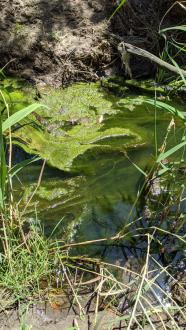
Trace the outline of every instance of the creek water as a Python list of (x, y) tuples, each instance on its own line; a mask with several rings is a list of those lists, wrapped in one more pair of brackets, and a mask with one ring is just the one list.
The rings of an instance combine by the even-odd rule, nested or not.
[[(65, 172), (46, 165), (44, 171), (41, 184), (29, 205), (25, 214), (27, 221), (41, 225), (44, 229), (44, 234), (63, 239), (68, 242), (74, 241), (78, 242), (103, 238), (112, 236), (118, 233), (128, 222), (137, 217), (138, 210), (136, 207), (131, 211), (136, 199), (138, 193), (144, 181), (144, 176), (138, 168), (147, 173), (154, 162), (155, 156), (155, 128), (157, 136), (157, 147), (161, 146), (164, 140), (171, 117), (169, 114), (162, 110), (157, 110), (155, 122), (155, 111), (153, 106), (142, 104), (135, 107), (121, 107), (120, 111), (115, 114), (108, 115), (104, 121), (105, 128), (118, 127), (129, 128), (142, 137), (141, 141), (130, 147), (125, 148), (126, 141), (119, 137), (112, 139), (112, 144), (119, 145), (124, 144), (123, 150), (88, 150), (84, 154), (77, 157), (73, 162), (73, 171)], [(16, 179), (14, 183), (16, 198), (21, 204), (25, 204), (28, 200), (31, 193), (35, 188), (41, 169), (41, 164), (27, 166), (19, 175), (19, 180)], [(172, 129), (169, 135), (167, 148), (180, 142), (183, 132), (182, 124), (178, 122), (176, 125), (176, 130)], [(96, 255), (100, 255), (105, 248), (99, 244), (81, 248), (81, 253)], [(116, 259), (116, 249), (109, 252), (109, 258)], [(136, 98), (139, 96), (135, 94), (130, 97)], [(176, 159), (177, 153), (172, 157)], [(113, 95), (111, 95), (113, 101)]]
[[(163, 180), (158, 187), (154, 188), (155, 194), (151, 199), (139, 194), (145, 180), (144, 173), (148, 174), (155, 162), (155, 153), (159, 153), (166, 137), (166, 150), (181, 142), (184, 135), (184, 125), (178, 120), (168, 130), (169, 124), (173, 124), (171, 114), (162, 109), (157, 109), (153, 106), (140, 100), (150, 95), (132, 93), (125, 98), (122, 93), (121, 97), (110, 91), (99, 94), (99, 108), (90, 99), (91, 83), (85, 93), (83, 85), (78, 86), (78, 96), (76, 100), (76, 85), (72, 95), (68, 90), (50, 92), (44, 100), (52, 108), (52, 113), (41, 114), (50, 120), (40, 132), (42, 141), (34, 139), (38, 131), (30, 132), (31, 126), (21, 135), (27, 142), (31, 141), (31, 154), (47, 155), (48, 162), (45, 166), (41, 182), (32, 199), (28, 204), (30, 197), (36, 189), (42, 166), (42, 160), (23, 169), (14, 180), (14, 196), (21, 209), (28, 203), (24, 216), (27, 223), (42, 231), (48, 237), (56, 238), (65, 243), (82, 242), (108, 238), (103, 242), (96, 242), (96, 244), (87, 244), (71, 249), (70, 253), (74, 255), (85, 255), (89, 257), (101, 257), (104, 261), (124, 267), (140, 274), (146, 260), (147, 242), (147, 237), (144, 233), (148, 226), (156, 225), (165, 230), (171, 230), (177, 210), (176, 205), (176, 195), (185, 183), (183, 175), (163, 176)], [(183, 254), (184, 250), (180, 245), (180, 240), (174, 242), (173, 238), (167, 239), (165, 234), (162, 238), (157, 234), (158, 241), (163, 241), (167, 252), (163, 259), (158, 246), (153, 246), (148, 266), (150, 276), (156, 278), (152, 287), (154, 293), (150, 291), (150, 299), (158, 305), (161, 301), (168, 306), (170, 302), (168, 296), (171, 291), (166, 271), (161, 270), (168, 263), (178, 269), (178, 263), (184, 258)], [(118, 268), (115, 274), (122, 282), (126, 284), (134, 280), (130, 273)], [(185, 164), (184, 149), (168, 158), (168, 166), (173, 162), (183, 160), (181, 165), (183, 172)], [(162, 219), (165, 202), (175, 195), (175, 201), (171, 205), (170, 214)], [(136, 226), (130, 223), (137, 220), (141, 216), (140, 226), (144, 228), (143, 235), (136, 236)], [(119, 241), (108, 240), (122, 230), (127, 234), (125, 238)], [(181, 101), (165, 101), (181, 111), (185, 111)], [(92, 125), (89, 116), (85, 124), (80, 121), (81, 117), (89, 115), (89, 110), (94, 112)], [(150, 220), (143, 212), (147, 203), (154, 215)], [(186, 213), (185, 199), (180, 205), (179, 211)], [(14, 159), (20, 162), (20, 152), (15, 151)], [(91, 147), (79, 153), (77, 149), (87, 145)], [(60, 120), (64, 120), (61, 133), (59, 125)], [(63, 119), (59, 118), (59, 107), (63, 113)], [(72, 112), (72, 117), (65, 113), (65, 109)], [(47, 129), (49, 125), (54, 128), (48, 133)], [(62, 103), (66, 96), (67, 92), (67, 104)], [(77, 142), (79, 138), (74, 154), (73, 145)], [(81, 97), (86, 97), (86, 101), (80, 102)], [(91, 133), (87, 140), (85, 135), (89, 134), (89, 129)], [(108, 99), (110, 103), (109, 109), (105, 110), (108, 105)], [(97, 146), (92, 148), (95, 140)], [(75, 116), (79, 110), (79, 117)], [(99, 120), (95, 119), (95, 112)]]

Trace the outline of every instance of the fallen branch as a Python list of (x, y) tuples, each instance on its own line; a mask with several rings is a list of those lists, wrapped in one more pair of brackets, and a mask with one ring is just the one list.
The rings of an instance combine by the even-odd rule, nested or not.
[(130, 76), (129, 65), (129, 54), (137, 55), (148, 59), (149, 60), (164, 68), (177, 74), (182, 75), (185, 77), (186, 77), (186, 71), (176, 66), (172, 65), (161, 59), (155, 55), (147, 51), (140, 48), (124, 42), (124, 41), (120, 43), (119, 42), (118, 49), (121, 55), (122, 60)]

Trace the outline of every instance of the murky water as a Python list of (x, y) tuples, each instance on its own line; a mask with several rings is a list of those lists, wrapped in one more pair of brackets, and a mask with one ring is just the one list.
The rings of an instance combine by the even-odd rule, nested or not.
[[(145, 180), (144, 172), (148, 174), (156, 159), (155, 152), (159, 153), (166, 136), (166, 150), (178, 144), (185, 134), (183, 124), (177, 120), (171, 128), (167, 137), (167, 129), (172, 119), (170, 114), (161, 109), (155, 111), (154, 107), (144, 102), (145, 95), (138, 95), (130, 93), (125, 95), (99, 89), (96, 84), (73, 86), (66, 90), (43, 92), (44, 97), (41, 101), (50, 107), (47, 111), (43, 110), (33, 118), (34, 125), (27, 122), (13, 133), (13, 138), (17, 138), (22, 147), (31, 154), (37, 154), (48, 160), (43, 172), (41, 184), (28, 204), (30, 197), (36, 189), (42, 166), (42, 159), (39, 163), (30, 165), (23, 169), (14, 180), (15, 199), (19, 204), (20, 210), (27, 206), (24, 216), (27, 223), (33, 224), (48, 237), (58, 238), (65, 243), (81, 242), (104, 239), (103, 241), (71, 248), (69, 253), (80, 256), (98, 257), (117, 266), (124, 266), (133, 272), (112, 268), (110, 272), (126, 284), (139, 282), (135, 274), (140, 274), (146, 261), (148, 227), (156, 226), (165, 231), (175, 231), (175, 214), (186, 213), (186, 202), (184, 196), (177, 209), (179, 203), (177, 199), (184, 187), (184, 176), (181, 171), (185, 173), (185, 155), (183, 149), (169, 157), (167, 167), (173, 162), (183, 160), (182, 166), (176, 175), (172, 170), (172, 175), (163, 176), (163, 182), (158, 178), (153, 187), (150, 198), (143, 195), (137, 198)], [(164, 306), (169, 306), (170, 302), (168, 296), (171, 286), (168, 281), (167, 270), (162, 271), (162, 267), (169, 265), (181, 272), (184, 265), (184, 249), (179, 240), (172, 236), (157, 231), (150, 250), (147, 279), (153, 278), (153, 283), (147, 293), (153, 305), (163, 302)], [(126, 236), (120, 240), (108, 240), (124, 229)], [(120, 299), (118, 310), (122, 312), (126, 308), (124, 299)], [(15, 149), (14, 160), (19, 162), (23, 155)], [(180, 110), (184, 111), (183, 105), (179, 103), (169, 102)], [(15, 107), (22, 108), (18, 101)], [(182, 231), (182, 222), (178, 226)], [(168, 212), (164, 212), (167, 206)], [(76, 86), (78, 92), (76, 96)], [(141, 217), (139, 221), (135, 220)]]
[[(136, 199), (137, 194), (144, 181), (144, 175), (136, 168), (135, 164), (144, 171), (148, 172), (154, 161), (155, 147), (154, 133), (155, 127), (154, 108), (144, 104), (131, 108), (121, 107), (120, 111), (115, 114), (107, 115), (104, 121), (104, 128), (112, 128), (114, 127), (129, 128), (142, 137), (142, 141), (127, 148), (123, 145), (123, 150), (100, 150), (87, 150), (84, 154), (77, 157), (73, 162), (73, 171), (68, 173), (46, 166), (44, 172), (41, 184), (34, 197), (28, 207), (26, 213), (27, 221), (42, 224), (47, 235), (53, 234), (53, 237), (64, 238), (68, 241), (84, 241), (113, 236), (124, 227), (123, 226), (136, 217), (136, 209), (131, 213), (131, 209)], [(19, 176), (19, 180), (15, 180), (14, 185), (17, 200), (21, 200), (20, 205), (25, 204), (36, 185), (40, 173), (41, 165), (33, 165), (24, 169)], [(163, 142), (167, 128), (172, 117), (162, 110), (157, 112), (156, 129), (159, 148)], [(181, 124), (177, 122), (177, 129), (170, 132), (168, 147), (179, 142), (183, 132), (183, 128)], [(112, 138), (112, 145), (119, 146), (123, 143), (123, 139), (119, 137)], [(88, 248), (88, 252), (99, 253), (103, 247), (95, 246)], [(82, 248), (83, 253), (87, 253), (87, 248)], [(115, 250), (112, 253), (114, 258)]]

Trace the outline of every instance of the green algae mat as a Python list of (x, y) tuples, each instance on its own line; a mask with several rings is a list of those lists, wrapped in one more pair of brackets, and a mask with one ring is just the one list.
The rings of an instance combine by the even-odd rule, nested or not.
[[(36, 154), (47, 160), (48, 164), (59, 169), (67, 171), (76, 170), (74, 163), (77, 158), (89, 151), (100, 152), (123, 151), (129, 147), (133, 147), (144, 142), (140, 134), (128, 123), (114, 123), (113, 127), (107, 124), (111, 117), (114, 119), (116, 115), (126, 107), (128, 102), (127, 98), (118, 98), (111, 95), (97, 84), (93, 83), (89, 84), (75, 84), (65, 89), (58, 89), (44, 88), (40, 90), (40, 97), (39, 102), (47, 106), (47, 109), (42, 109), (33, 114), (15, 127), (12, 134), (15, 144), (19, 145), (27, 152), (31, 154)], [(14, 83), (11, 90), (10, 86), (4, 82), (6, 90), (5, 96), (12, 111), (17, 111), (22, 107), (34, 101), (34, 89), (24, 87), (22, 89)]]
[[(149, 130), (149, 126), (152, 126), (154, 115), (153, 106), (149, 111), (149, 106), (144, 104), (144, 96), (129, 95), (128, 87), (115, 84), (112, 86), (105, 84), (104, 86), (99, 83), (81, 83), (72, 85), (67, 88), (53, 89), (49, 87), (40, 87), (39, 90), (29, 85), (24, 85), (19, 81), (7, 79), (0, 83), (11, 112), (17, 111), (27, 105), (37, 101), (48, 107), (42, 108), (14, 127), (12, 134), (14, 143), (20, 146), (29, 154), (37, 154), (42, 158), (47, 160), (48, 164), (61, 170), (75, 172), (86, 168), (84, 159), (93, 155), (101, 153), (123, 153), (127, 150), (142, 146), (153, 142), (152, 134)], [(161, 114), (161, 121), (167, 118), (167, 114)]]

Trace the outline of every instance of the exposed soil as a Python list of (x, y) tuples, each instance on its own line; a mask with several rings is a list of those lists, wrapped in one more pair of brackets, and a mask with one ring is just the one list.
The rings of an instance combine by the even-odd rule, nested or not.
[[(161, 47), (161, 41), (158, 34), (160, 20), (174, 1), (170, 0), (128, 0), (126, 5), (118, 12), (112, 20), (108, 22), (108, 19), (113, 12), (119, 1), (111, 0), (10, 0), (0, 0), (1, 15), (0, 20), (0, 66), (6, 65), (9, 60), (16, 59), (8, 67), (8, 72), (38, 82), (43, 82), (52, 85), (64, 85), (74, 81), (88, 81), (97, 80), (102, 76), (123, 72), (117, 50), (117, 40), (114, 40), (110, 33), (115, 33), (120, 36), (126, 41), (159, 54)], [(135, 58), (132, 62), (133, 74), (138, 76), (151, 74), (154, 67), (145, 60)], [(185, 11), (178, 4), (173, 15), (171, 10), (163, 21), (165, 27), (170, 21), (172, 25), (178, 22), (183, 24)]]
[(104, 36), (106, 25), (106, 19), (114, 8), (112, 2), (106, 0), (101, 1), (95, 0), (91, 1), (83, 0), (24, 0), (1, 0), (1, 15), (0, 22), (1, 34), (0, 38), (1, 58), (1, 63), (6, 64), (8, 60), (14, 58), (17, 60), (10, 65), (9, 71), (27, 78), (36, 78), (49, 84), (64, 84), (76, 80), (93, 80), (98, 78), (98, 72), (102, 70), (104, 65), (111, 63), (111, 53), (110, 44)]

